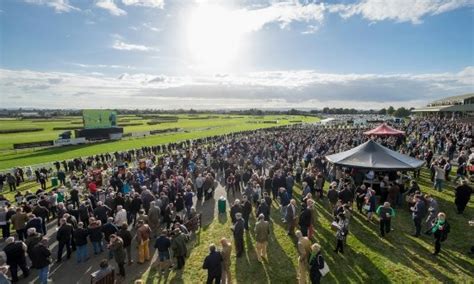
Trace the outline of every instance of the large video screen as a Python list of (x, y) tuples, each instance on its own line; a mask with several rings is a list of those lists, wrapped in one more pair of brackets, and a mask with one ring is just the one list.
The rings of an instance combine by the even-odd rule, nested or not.
[(106, 110), (83, 110), (83, 121), (84, 129), (91, 129), (104, 128), (117, 127), (117, 115), (116, 111)]

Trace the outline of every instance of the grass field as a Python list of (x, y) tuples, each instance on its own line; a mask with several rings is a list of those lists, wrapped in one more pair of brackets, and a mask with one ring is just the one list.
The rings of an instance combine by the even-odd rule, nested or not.
[[(447, 241), (442, 244), (442, 253), (437, 257), (430, 255), (433, 251), (433, 237), (424, 235), (419, 238), (411, 237), (414, 229), (409, 212), (405, 207), (397, 210), (397, 214), (392, 224), (394, 230), (384, 239), (379, 237), (378, 222), (370, 223), (360, 213), (355, 213), (350, 224), (350, 233), (344, 255), (334, 253), (335, 243), (335, 234), (330, 228), (332, 216), (328, 209), (327, 202), (316, 202), (317, 218), (315, 224), (316, 235), (313, 240), (321, 243), (323, 255), (331, 270), (322, 283), (474, 283), (474, 259), (466, 253), (473, 244), (474, 227), (468, 227), (468, 220), (474, 218), (472, 202), (463, 215), (456, 215), (455, 210), (453, 189), (451, 185), (441, 193), (432, 190), (427, 170), (423, 170), (420, 184), (423, 192), (433, 194), (438, 201), (441, 210), (446, 212), (451, 226), (451, 232)], [(240, 283), (296, 283), (297, 269), (297, 255), (296, 240), (286, 235), (285, 227), (280, 221), (281, 216), (274, 203), (272, 210), (272, 232), (269, 244), (269, 259), (263, 263), (258, 263), (254, 249), (255, 242), (253, 232), (246, 235), (246, 254), (237, 260), (233, 251), (231, 268), (233, 279)], [(224, 236), (232, 240), (230, 219), (226, 216), (219, 216), (205, 223), (198, 241), (194, 241), (184, 271), (177, 273), (173, 271), (168, 275), (162, 275), (154, 268), (149, 269), (141, 278), (147, 283), (204, 283), (207, 276), (206, 271), (201, 269), (203, 260), (208, 253), (208, 244), (219, 243), (220, 238)], [(300, 198), (301, 189), (297, 188), (295, 197)], [(251, 218), (251, 225), (255, 224), (255, 219)]]
[[(161, 144), (234, 132), (286, 125), (294, 123), (293, 121), (314, 122), (319, 118), (298, 116), (245, 116), (213, 115), (179, 115), (178, 122), (169, 122), (152, 125), (146, 124), (154, 118), (145, 119), (135, 116), (119, 116), (119, 123), (142, 123), (142, 125), (124, 127), (124, 132), (127, 133), (180, 127), (181, 131), (139, 138), (93, 144), (30, 150), (13, 150), (13, 143), (21, 143), (57, 139), (59, 134), (66, 130), (53, 130), (53, 128), (82, 127), (81, 117), (64, 117), (48, 120), (22, 120), (0, 119), (0, 130), (9, 129), (19, 129), (36, 127), (43, 128), (44, 131), (6, 134), (0, 134), (0, 170), (20, 166), (25, 166), (108, 152), (116, 151)], [(278, 124), (268, 123), (263, 123), (263, 121), (278, 121)], [(205, 119), (195, 119), (200, 117)]]

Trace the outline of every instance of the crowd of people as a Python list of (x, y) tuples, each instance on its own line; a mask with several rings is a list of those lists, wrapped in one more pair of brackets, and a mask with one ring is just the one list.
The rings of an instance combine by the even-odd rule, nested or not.
[[(324, 159), (326, 155), (350, 149), (370, 139), (362, 134), (361, 129), (324, 129), (314, 126), (293, 126), (238, 133), (112, 153), (106, 153), (89, 157), (54, 163), (51, 168), (45, 167), (35, 170), (18, 168), (0, 177), (0, 191), (7, 182), (10, 191), (17, 192), (13, 202), (0, 195), (0, 224), (5, 242), (3, 259), (6, 264), (0, 271), (1, 277), (5, 277), (5, 267), (9, 269), (12, 283), (18, 281), (18, 268), (25, 277), (29, 275), (29, 267), (38, 270), (40, 283), (47, 283), (52, 253), (48, 246), (47, 225), (53, 221), (57, 231), (55, 238), (58, 243), (56, 263), (70, 258), (75, 250), (77, 263), (88, 261), (90, 254), (99, 255), (107, 250), (108, 258), (116, 261), (119, 277), (126, 277), (126, 266), (134, 263), (131, 250), (137, 246), (138, 258), (134, 261), (140, 264), (150, 262), (153, 248), (158, 252), (158, 269), (164, 274), (172, 268), (179, 270), (185, 268), (188, 243), (199, 226), (201, 216), (198, 209), (212, 203), (216, 188), (220, 182), (233, 202), (229, 211), (236, 257), (241, 257), (245, 252), (244, 232), (254, 232), (256, 241), (257, 259), (262, 262), (271, 253), (267, 249), (272, 222), (281, 222), (297, 243), (299, 256), (298, 283), (318, 283), (329, 269), (321, 252), (322, 246), (314, 240), (315, 203), (326, 197), (335, 221), (330, 225), (335, 232), (334, 253), (343, 253), (350, 230), (350, 221), (356, 210), (372, 222), (378, 216), (381, 238), (392, 232), (391, 220), (396, 217), (396, 211), (405, 207), (412, 212), (415, 238), (423, 233), (434, 235), (434, 255), (441, 252), (441, 243), (447, 239), (450, 229), (448, 219), (434, 197), (421, 190), (416, 181), (419, 172), (411, 176), (402, 172), (376, 173), (333, 166)], [(405, 137), (372, 138), (385, 146), (425, 161), (432, 174), (433, 187), (440, 191), (444, 189), (454, 163), (458, 166), (455, 182), (461, 183), (456, 188), (456, 207), (459, 214), (463, 213), (472, 192), (468, 179), (474, 172), (473, 136), (471, 124), (449, 120), (426, 119), (411, 121), (402, 128), (407, 132)], [(208, 270), (208, 283), (231, 283), (231, 240), (222, 237), (219, 248), (212, 243), (202, 268)], [(16, 189), (26, 180), (35, 180), (41, 188), (35, 192), (21, 192)], [(55, 178), (59, 185), (50, 191), (46, 191), (46, 183)], [(302, 186), (301, 197), (293, 191), (296, 185)], [(250, 218), (255, 218), (257, 222), (251, 227)], [(274, 208), (280, 209), (278, 213), (270, 214)], [(329, 182), (329, 190), (323, 190)], [(16, 233), (13, 237), (11, 225)]]

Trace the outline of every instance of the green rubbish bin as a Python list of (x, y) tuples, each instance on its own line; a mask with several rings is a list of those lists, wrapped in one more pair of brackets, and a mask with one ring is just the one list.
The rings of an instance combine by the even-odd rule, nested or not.
[(56, 177), (51, 177), (51, 183), (52, 187), (57, 187), (58, 185), (58, 178)]
[(226, 212), (226, 199), (223, 197), (221, 197), (218, 201), (218, 210), (219, 214), (225, 214)]

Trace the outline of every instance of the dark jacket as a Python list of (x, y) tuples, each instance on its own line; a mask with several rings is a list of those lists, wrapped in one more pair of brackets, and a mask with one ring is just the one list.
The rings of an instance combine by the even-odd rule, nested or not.
[(171, 241), (168, 237), (164, 236), (160, 236), (160, 237), (156, 239), (154, 247), (160, 252), (168, 251), (171, 245)]
[(73, 226), (67, 223), (66, 223), (62, 225), (58, 230), (56, 238), (59, 242), (67, 242), (71, 240), (73, 231)]
[(101, 226), (93, 225), (91, 227), (90, 225), (88, 229), (90, 241), (93, 242), (98, 242), (102, 240), (103, 239), (103, 235)]
[(208, 275), (211, 277), (218, 277), (221, 275), (222, 271), (222, 263), (223, 259), (221, 254), (219, 253), (221, 252), (214, 251), (209, 254), (205, 259), (203, 265), (203, 269), (207, 269), (208, 271)]
[(257, 217), (261, 214), (263, 214), (265, 218), (263, 218), (267, 221), (269, 221), (270, 213), (270, 208), (267, 204), (266, 202), (262, 203), (258, 206), (256, 217), (257, 215)]
[(41, 244), (36, 244), (38, 245), (34, 246), (31, 252), (30, 258), (32, 263), (32, 267), (37, 269), (41, 269), (49, 265), (51, 262), (50, 260), (51, 252), (48, 248)]
[(118, 233), (116, 234), (122, 239), (123, 243), (123, 247), (126, 248), (130, 246), (133, 238), (131, 232), (126, 229), (120, 229)]
[(315, 255), (310, 256), (310, 264), (309, 262), (310, 270), (310, 279), (312, 283), (319, 283), (319, 279), (321, 278), (321, 274), (319, 270), (323, 268), (324, 266), (324, 260), (320, 252), (319, 252)]
[(104, 234), (105, 239), (108, 243), (110, 235), (114, 234), (118, 232), (118, 228), (112, 223), (107, 223), (102, 226), (102, 231)]
[(244, 222), (241, 218), (240, 220), (236, 220), (236, 223), (235, 221), (233, 231), (234, 237), (234, 238), (239, 239), (243, 239), (244, 231)]
[(10, 265), (14, 265), (22, 263), (24, 263), (26, 260), (25, 256), (25, 252), (23, 248), (23, 242), (19, 241), (17, 241), (12, 243), (5, 246), (3, 250), (5, 253), (7, 257), (7, 264)]
[[(36, 217), (31, 219), (26, 223), (26, 225), (25, 229), (28, 230), (30, 228), (35, 228), (37, 232), (42, 232), (42, 222), (43, 222), (41, 218), (40, 217)], [(45, 233), (44, 231), (43, 233)]]
[(93, 213), (94, 213), (95, 218), (99, 220), (103, 223), (106, 223), (108, 215), (108, 211), (109, 212), (112, 210), (107, 206), (103, 205), (95, 208)]
[(74, 240), (76, 245), (79, 246), (87, 245), (87, 237), (89, 234), (88, 230), (83, 228), (77, 228), (73, 233)]
[(303, 227), (309, 227), (311, 224), (312, 214), (310, 210), (308, 209), (304, 209), (301, 213), (299, 219), (299, 225)]

